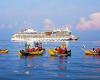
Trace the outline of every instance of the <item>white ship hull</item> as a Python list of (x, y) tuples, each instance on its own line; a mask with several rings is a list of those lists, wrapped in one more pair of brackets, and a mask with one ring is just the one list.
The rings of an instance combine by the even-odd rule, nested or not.
[(72, 35), (70, 31), (58, 31), (44, 32), (37, 32), (32, 29), (24, 29), (26, 30), (17, 33), (12, 36), (11, 40), (14, 41), (18, 41), (22, 42), (20, 41), (24, 42), (22, 41), (27, 42), (64, 42), (73, 40), (77, 40), (78, 38)]

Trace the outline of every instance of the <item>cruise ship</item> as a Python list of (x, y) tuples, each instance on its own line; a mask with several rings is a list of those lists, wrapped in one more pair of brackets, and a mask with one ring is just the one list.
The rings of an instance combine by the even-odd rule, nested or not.
[(67, 27), (63, 29), (56, 29), (51, 31), (47, 31), (39, 32), (31, 28), (28, 28), (23, 30), (19, 32), (14, 34), (13, 36), (12, 34), (11, 40), (14, 41), (20, 41), (35, 42), (64, 42), (74, 40), (78, 40), (78, 37), (77, 37), (73, 35), (72, 34), (68, 27)]

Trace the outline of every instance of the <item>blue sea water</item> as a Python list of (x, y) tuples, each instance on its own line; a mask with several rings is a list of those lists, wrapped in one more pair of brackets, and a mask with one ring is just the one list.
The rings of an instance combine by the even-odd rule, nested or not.
[[(87, 49), (92, 49), (94, 47), (100, 47), (100, 42), (98, 41), (86, 41), (70, 42), (69, 44), (69, 48), (70, 48), (72, 52), (70, 57), (63, 58), (55, 57), (50, 57), (47, 52), (42, 56), (37, 56), (25, 58), (20, 58), (17, 54), (20, 49), (24, 49), (24, 43), (12, 42), (13, 41), (4, 40), (2, 41), (0, 41), (0, 49), (4, 49), (5, 48), (9, 50), (9, 53), (4, 55), (1, 54), (0, 57), (0, 80), (100, 80), (100, 57), (98, 56), (88, 56), (84, 55), (83, 51), (81, 49), (81, 45), (82, 47), (83, 43), (85, 44)], [(60, 44), (58, 43), (45, 43), (42, 45), (46, 48), (44, 49), (53, 48), (54, 48), (58, 46)]]

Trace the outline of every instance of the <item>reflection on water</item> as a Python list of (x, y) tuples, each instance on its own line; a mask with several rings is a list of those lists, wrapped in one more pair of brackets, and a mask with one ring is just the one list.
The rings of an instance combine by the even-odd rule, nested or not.
[[(37, 80), (35, 79), (42, 80), (99, 80), (100, 78), (100, 56), (87, 56), (81, 51), (80, 47), (83, 42), (73, 42), (69, 44), (69, 46), (71, 49), (72, 53), (71, 57), (67, 57), (65, 58), (59, 57), (49, 56), (47, 52), (42, 56), (34, 56), (24, 57), (20, 58), (17, 54), (19, 50), (24, 48), (24, 45), (20, 43), (20, 44), (7, 41), (3, 41), (0, 43), (0, 47), (2, 48), (6, 48), (9, 49), (10, 52), (8, 54), (4, 55), (0, 55), (0, 80)], [(99, 43), (95, 42), (85, 42), (88, 48), (90, 48), (99, 46)], [(44, 46), (46, 49), (51, 48), (54, 46), (49, 44), (50, 45), (44, 45)], [(55, 44), (54, 47), (55, 47), (59, 44)]]
[(50, 56), (49, 59), (50, 60), (54, 60), (55, 57), (54, 56)]
[(67, 63), (66, 59), (68, 58), (59, 58), (59, 63), (58, 68), (60, 72), (63, 72), (57, 75), (61, 78), (65, 78), (66, 77), (66, 73), (64, 72), (67, 72)]

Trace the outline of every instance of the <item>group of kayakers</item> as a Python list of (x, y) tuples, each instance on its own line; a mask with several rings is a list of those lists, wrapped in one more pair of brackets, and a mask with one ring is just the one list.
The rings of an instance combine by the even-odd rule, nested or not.
[(33, 48), (27, 48), (24, 50), (20, 50), (20, 52), (18, 54), (22, 56), (27, 56), (34, 55), (38, 55), (42, 54), (45, 50), (41, 47), (35, 47)]
[(28, 48), (27, 47), (26, 52), (34, 52), (43, 50), (43, 48), (41, 47), (36, 47), (32, 48)]
[(93, 48), (93, 51), (97, 53), (100, 53), (100, 48)]
[(42, 43), (35, 43), (34, 47), (33, 48), (30, 44), (26, 43), (25, 44), (25, 51), (28, 52), (35, 52), (39, 51), (44, 50), (41, 44)]

